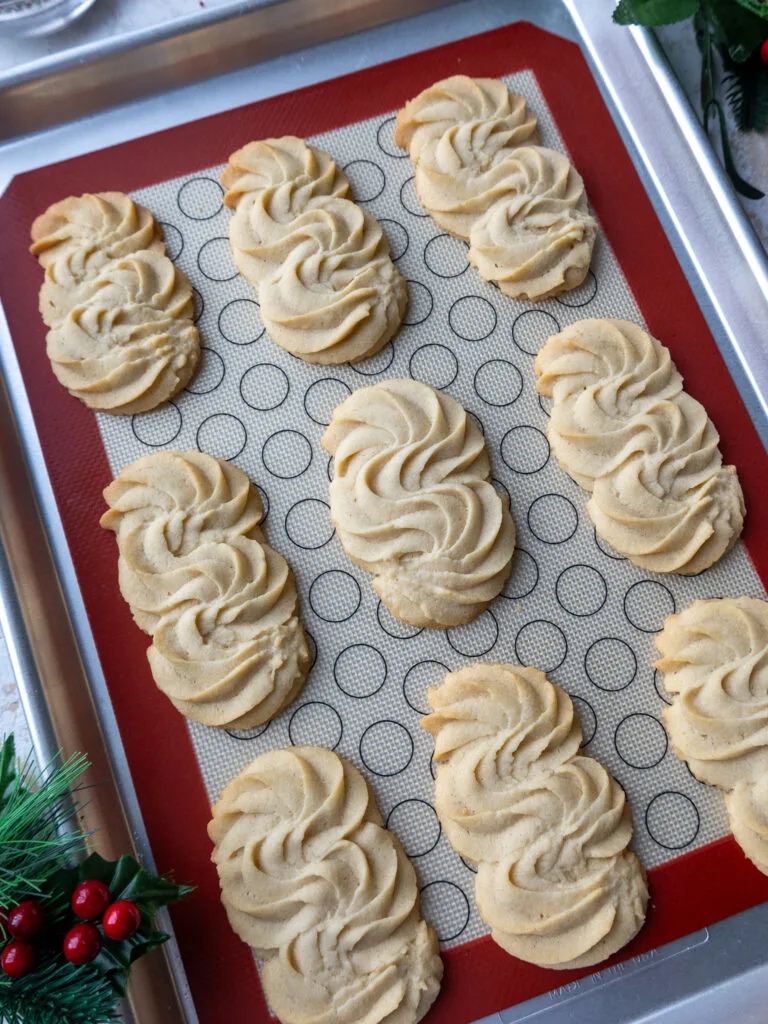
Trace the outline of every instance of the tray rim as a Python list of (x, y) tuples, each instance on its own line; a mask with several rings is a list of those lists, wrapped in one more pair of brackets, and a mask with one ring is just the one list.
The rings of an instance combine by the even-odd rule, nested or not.
[[(461, 0), (322, 0), (322, 5), (312, 0), (227, 0), (226, 5), (203, 9), (155, 25), (83, 44), (35, 60), (0, 73), (0, 141), (48, 129), (75, 116), (81, 117), (196, 82), (284, 54), (404, 19)], [(18, 131), (26, 116), (33, 123)]]
[[(36, 431), (23, 387), (18, 366), (10, 365), (15, 363), (15, 355), (11, 350), (9, 362), (8, 329), (3, 317), (0, 323), (0, 350), (0, 359), (11, 387), (13, 403), (21, 434), (27, 460), (35, 472), (35, 485), (38, 497), (41, 501), (42, 507), (41, 517), (59, 557), (59, 568), (69, 600), (73, 601), (73, 591), (75, 595), (74, 605), (79, 597), (79, 588), (70, 562), (57, 511), (53, 502), (53, 498), (36, 435)], [(697, 155), (703, 157), (707, 166), (703, 169), (711, 180), (721, 186), (721, 192), (712, 189), (719, 207), (728, 220), (733, 216), (734, 223), (730, 225), (742, 244), (752, 236), (752, 241), (756, 241), (746, 219), (722, 174), (719, 170), (713, 155), (702, 149)], [(629, 36), (635, 37), (636, 44), (648, 66), (653, 78), (658, 82), (660, 76), (666, 87), (674, 92), (674, 83), (671, 79), (672, 74), (661, 51), (654, 52), (654, 40), (650, 33), (634, 30)], [(595, 54), (599, 58), (603, 56), (599, 47), (588, 33), (588, 25), (579, 22), (578, 18), (584, 14), (584, 9), (594, 5), (585, 0), (564, 0), (564, 5), (569, 10), (581, 32), (595, 64)], [(630, 130), (630, 140), (634, 144), (635, 154), (639, 155), (653, 176), (653, 164), (652, 157), (642, 146), (638, 146), (634, 136)], [(101, 709), (106, 718), (110, 720), (117, 737), (110, 737), (110, 746), (114, 746), (114, 750), (123, 750), (110, 707)], [(44, 724), (36, 730), (35, 743), (38, 754), (46, 747), (44, 720), (44, 710), (42, 708), (40, 722)], [(606, 72), (603, 64), (598, 64), (597, 82), (608, 89), (609, 97), (612, 98), (610, 77), (606, 78)], [(763, 254), (762, 259), (758, 259), (756, 263), (757, 271), (766, 275), (765, 279), (768, 283), (768, 263)], [(92, 658), (88, 658), (90, 671), (95, 670), (91, 660), (95, 659), (97, 674), (101, 672), (91, 636), (90, 641)], [(694, 141), (696, 141), (694, 129), (697, 125), (694, 118), (692, 126), (688, 121), (685, 126), (685, 139), (690, 143), (688, 132)], [(137, 836), (146, 842), (146, 835), (142, 835), (142, 827), (140, 823), (140, 812), (136, 806), (137, 818), (131, 818), (138, 821)], [(507, 1018), (505, 1010), (504, 1015), (499, 1015), (499, 1021), (523, 1019), (517, 1015)], [(671, 98), (679, 105), (681, 101), (688, 106), (681, 94)], [(763, 908), (757, 907), (752, 911), (748, 911), (738, 918), (745, 917)], [(744, 225), (739, 222), (739, 213), (746, 223), (747, 235), (743, 231)], [(676, 117), (685, 114), (684, 108), (678, 106)], [(618, 107), (612, 102), (608, 102), (615, 116)], [(503, 21), (521, 20), (513, 16), (507, 17)], [(604, 972), (598, 972), (592, 979), (599, 979)], [(619, 112), (623, 119), (627, 116), (619, 106)], [(84, 608), (75, 608), (76, 611), (84, 615)], [(720, 315), (722, 308), (715, 306), (716, 312)], [(698, 273), (699, 269), (693, 260), (693, 267)], [(763, 404), (760, 409), (765, 412), (768, 408)], [(721, 925), (714, 925), (712, 931), (718, 929)], [(85, 629), (90, 633), (86, 618)], [(108, 720), (105, 731), (110, 732)], [(540, 1017), (540, 1010), (535, 1010), (536, 1016)], [(557, 1019), (546, 1014), (546, 1019)], [(62, 573), (62, 556), (65, 570)], [(764, 296), (768, 298), (768, 287)], [(326, 75), (322, 77), (335, 77), (335, 72), (333, 76)], [(669, 212), (674, 215), (674, 207)], [(732, 209), (733, 204), (736, 204), (736, 210)], [(126, 782), (130, 783), (130, 774)], [(513, 10), (506, 13), (513, 15)], [(516, 1007), (515, 1010), (519, 1011), (521, 1007)], [(101, 683), (105, 686), (102, 676)], [(17, 665), (22, 663), (17, 659)], [(701, 137), (697, 143), (701, 144)], [(34, 696), (30, 702), (34, 703)], [(188, 1018), (193, 1021), (194, 1016)], [(676, 91), (679, 93), (679, 84)], [(475, 3), (475, 7), (481, 6)], [(756, 279), (760, 274), (756, 273)], [(127, 771), (126, 765), (123, 771)]]
[[(644, 168), (652, 195), (660, 200), (665, 226), (675, 235), (696, 283), (688, 275), (710, 326), (717, 324), (716, 339), (764, 444), (768, 450), (768, 345), (759, 326), (768, 315), (768, 253), (759, 239), (705, 131), (672, 68), (659, 40), (651, 30), (635, 26), (623, 30), (613, 24), (595, 0), (563, 0), (577, 27), (590, 62), (624, 136)], [(673, 154), (680, 159), (671, 160), (664, 139), (664, 131), (676, 128), (685, 147)], [(701, 190), (714, 200), (716, 218), (705, 223), (697, 202)], [(646, 79), (632, 75), (632, 58), (641, 59), (649, 74)]]

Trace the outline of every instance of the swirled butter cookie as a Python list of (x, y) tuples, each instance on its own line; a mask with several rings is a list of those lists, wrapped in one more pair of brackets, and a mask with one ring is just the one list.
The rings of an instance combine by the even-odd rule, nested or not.
[(33, 222), (31, 251), (46, 270), (40, 296), (40, 313), (49, 329), (46, 348), (56, 377), (70, 392), (91, 408), (117, 414), (131, 414), (151, 410), (180, 391), (189, 381), (199, 360), (199, 335), (192, 321), (194, 309), (191, 284), (166, 256), (162, 233), (151, 214), (122, 193), (110, 192), (70, 197), (55, 204)]
[(457, 75), (436, 83), (408, 102), (396, 117), (395, 144), (408, 150), (415, 167), (415, 186), (421, 203), (439, 226), (469, 243), (469, 259), (485, 280), (497, 283), (502, 292), (513, 297), (542, 300), (574, 288), (584, 281), (590, 264), (597, 226), (589, 211), (582, 179), (564, 154), (538, 145), (536, 123), (521, 97), (511, 93), (502, 81)]
[(747, 856), (764, 874), (768, 874), (768, 601), (743, 597), (697, 601), (681, 613), (668, 618), (656, 644), (662, 657), (656, 664), (674, 704), (664, 711), (664, 719), (675, 751), (699, 780), (723, 789), (733, 834)]
[(340, 542), (354, 563), (374, 575), (374, 588), (395, 617), (413, 626), (440, 628), (466, 623), (479, 615), (500, 592), (509, 574), (515, 541), (515, 527), (506, 501), (491, 484), (489, 456), (481, 431), (463, 408), (451, 397), (415, 380), (389, 380), (357, 391), (336, 408), (322, 440), (323, 447), (335, 457), (335, 474), (330, 486), (330, 509)]
[(198, 722), (223, 728), (248, 729), (268, 721), (294, 699), (304, 682), (310, 661), (306, 638), (297, 614), (297, 594), (293, 574), (284, 559), (268, 545), (258, 525), (263, 515), (259, 495), (244, 473), (229, 463), (198, 452), (164, 451), (144, 456), (121, 471), (104, 493), (109, 509), (102, 517), (101, 526), (116, 533), (120, 589), (138, 625), (153, 637), (148, 657), (155, 682), (182, 714)]
[(492, 938), (511, 955), (548, 968), (573, 968), (594, 965), (616, 952), (636, 935), (644, 921), (648, 895), (645, 873), (636, 855), (627, 849), (632, 835), (632, 817), (622, 789), (599, 762), (578, 753), (583, 737), (569, 696), (537, 669), (509, 665), (481, 663), (447, 675), (442, 685), (427, 692), (432, 711), (421, 723), (435, 738), (436, 785), (434, 806), (453, 849), (477, 867), (475, 896), (479, 913), (492, 930)]
[(435, 933), (422, 919), (416, 875), (397, 838), (385, 828), (365, 779), (351, 764), (330, 751), (314, 747), (295, 747), (262, 754), (225, 788), (214, 810), (208, 833), (214, 844), (213, 860), (218, 870), (223, 903), (234, 931), (263, 958), (262, 983), (272, 1010), (284, 1024), (416, 1024), (426, 1013), (438, 994), (443, 969)]
[(332, 364), (360, 361), (378, 352), (397, 331), (407, 306), (407, 290), (404, 280), (390, 258), (389, 245), (376, 218), (352, 202), (349, 183), (329, 154), (310, 146), (299, 138), (291, 136), (252, 142), (233, 154), (220, 179), (226, 190), (224, 203), (235, 211), (229, 227), (234, 260), (241, 274), (258, 290), (261, 316), (270, 338), (297, 357), (313, 363)]
[(668, 349), (640, 327), (624, 320), (580, 320), (547, 340), (537, 357), (538, 392), (554, 400), (546, 433), (561, 467), (581, 486), (592, 493), (586, 508), (601, 538), (640, 567), (656, 572), (698, 573), (717, 561), (733, 546), (742, 530), (745, 508), (735, 466), (723, 466), (718, 434), (702, 405), (684, 391), (682, 378), (672, 362)]

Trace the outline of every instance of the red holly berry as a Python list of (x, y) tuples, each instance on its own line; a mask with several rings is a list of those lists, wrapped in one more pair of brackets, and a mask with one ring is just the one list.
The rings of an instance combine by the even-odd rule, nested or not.
[(8, 976), (15, 979), (23, 977), (34, 969), (36, 962), (36, 953), (34, 947), (22, 940), (16, 939), (7, 944), (0, 958), (0, 964), (4, 973)]
[(763, 42), (761, 46), (760, 53), (761, 59), (764, 65), (768, 68), (768, 37)]
[(41, 905), (38, 901), (30, 899), (21, 902), (9, 912), (7, 930), (14, 938), (29, 941), (39, 934), (45, 924), (45, 913)]
[(71, 903), (72, 909), (77, 916), (84, 920), (94, 920), (101, 917), (111, 902), (111, 897), (108, 887), (100, 880), (86, 880), (76, 887), (72, 896)]
[(123, 941), (133, 936), (141, 925), (141, 912), (133, 902), (127, 901), (117, 901), (110, 906), (104, 915), (102, 922), (105, 934), (110, 938), (117, 941)]
[(101, 950), (102, 940), (98, 929), (94, 924), (82, 923), (74, 926), (66, 935), (63, 944), (63, 952), (66, 959), (74, 965), (81, 966), (93, 961)]

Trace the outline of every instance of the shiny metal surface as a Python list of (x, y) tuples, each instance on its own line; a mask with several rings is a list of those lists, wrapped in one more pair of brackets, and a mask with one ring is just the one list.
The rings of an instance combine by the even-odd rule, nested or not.
[(9, 37), (37, 37), (58, 31), (85, 13), (96, 0), (0, 0), (0, 34)]
[(579, 31), (587, 54), (639, 166), (682, 264), (692, 269), (689, 278), (764, 444), (768, 447), (768, 266), (768, 258), (657, 40), (650, 31), (636, 28), (626, 31), (614, 25), (599, 0), (563, 0)]
[(768, 990), (768, 971), (764, 941), (760, 939), (768, 925), (768, 905), (764, 904), (685, 938), (545, 995), (482, 1020), (475, 1024), (600, 1024), (722, 1024), (730, 1019), (742, 1024), (764, 1024), (768, 1016), (765, 1007)]
[[(25, 626), (5, 548), (0, 541), (0, 631), (6, 639), (8, 653), (15, 679), (26, 679), (26, 686), (19, 687), (22, 706), (28, 723), (35, 756), (39, 765), (48, 765), (56, 760), (59, 750), (58, 742), (48, 711), (39, 674), (36, 669), (34, 657)], [(121, 1003), (120, 1012), (122, 1024), (136, 1024), (128, 1002)]]
[[(78, 811), (78, 824), (86, 833), (97, 832), (99, 853), (113, 860), (125, 853), (134, 853), (151, 869), (153, 862), (109, 701), (100, 699), (93, 685), (93, 674), (87, 673), (74, 628), (74, 620), (64, 594), (40, 504), (44, 493), (33, 487), (29, 463), (12, 410), (9, 392), (13, 379), (13, 368), (5, 368), (0, 380), (0, 479), (5, 487), (0, 492), (0, 622), (38, 763), (43, 767), (80, 750), (87, 754), (90, 764), (80, 783), (90, 790)], [(175, 944), (169, 943), (161, 952), (135, 965), (122, 1013), (124, 1024), (179, 1024), (196, 1020)], [(173, 934), (167, 911), (158, 916), (163, 930)], [(111, 743), (104, 743), (104, 732), (110, 733)]]
[(0, 140), (35, 131), (106, 108), (208, 78), (284, 54), (445, 5), (448, 0), (239, 0), (183, 17), (166, 24), (55, 54), (0, 75)]
[[(580, 37), (612, 111), (762, 437), (768, 442), (768, 339), (762, 326), (768, 322), (768, 265), (666, 61), (647, 32), (620, 30), (611, 24), (606, 0), (470, 0), (391, 24), (381, 22), (439, 4), (439, 0), (328, 0), (246, 0), (226, 6), (221, 17), (175, 24), (175, 34), (120, 40), (109, 54), (80, 53), (74, 64), (46, 64), (38, 81), (31, 70), (12, 81), (0, 79), (0, 135), (22, 135), (0, 146), (0, 189), (13, 173), (108, 145), (493, 28), (523, 18), (573, 39)], [(768, 906), (762, 906), (654, 953), (488, 1019), (496, 1024), (532, 1019), (547, 1024), (586, 1019), (595, 1024), (684, 1024), (710, 1021), (701, 1006), (720, 1005), (725, 993), (737, 1018), (747, 1024), (756, 993), (768, 992), (768, 970), (763, 963)], [(121, 742), (5, 322), (0, 315), (0, 359), (45, 532), (100, 719), (105, 742), (139, 849), (151, 857)], [(21, 635), (13, 660), (40, 751), (51, 748), (44, 703)], [(8, 628), (15, 630), (13, 594), (0, 561), (0, 601)], [(82, 120), (39, 131), (40, 124), (61, 121), (65, 112)], [(331, 37), (365, 26), (380, 26), (345, 40)], [(64, 88), (72, 91), (66, 108), (55, 95)], [(101, 88), (97, 103), (80, 91)], [(183, 968), (175, 961), (176, 982), (183, 988)], [(196, 1019), (187, 992), (185, 1006), (189, 1021)], [(93, 111), (119, 100), (121, 110)], [(316, 16), (320, 8), (333, 13), (330, 22)], [(136, 84), (125, 81), (132, 60)], [(297, 11), (309, 19), (297, 26)], [(96, 55), (96, 63), (78, 66)]]

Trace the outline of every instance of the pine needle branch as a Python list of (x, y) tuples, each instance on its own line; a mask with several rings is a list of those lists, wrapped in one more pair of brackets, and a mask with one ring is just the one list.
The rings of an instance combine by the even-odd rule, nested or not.
[(91, 966), (77, 967), (70, 964), (51, 961), (23, 979), (0, 981), (0, 1020), (5, 1024), (105, 1024), (116, 1019), (116, 995), (109, 981)]
[[(147, 872), (134, 858), (126, 854), (115, 861), (107, 861), (94, 852), (85, 857), (89, 835), (77, 828), (76, 817), (81, 805), (74, 797), (76, 784), (90, 764), (83, 755), (74, 755), (62, 764), (57, 760), (38, 771), (31, 759), (20, 765), (16, 762), (13, 738), (9, 736), (0, 747), (0, 908), (7, 909), (22, 899), (39, 898), (45, 912), (46, 929), (34, 942), (41, 962), (28, 974), (15, 980), (0, 973), (0, 1023), (5, 1024), (108, 1024), (113, 1021), (133, 963), (170, 938), (156, 928), (157, 910), (188, 895), (193, 890)], [(71, 908), (71, 895), (79, 883), (88, 880), (103, 881), (113, 901), (130, 900), (140, 909), (141, 922), (133, 935), (120, 941), (101, 934), (101, 949), (89, 965), (76, 967), (66, 961), (62, 951), (63, 937), (77, 920)]]
[(44, 885), (50, 873), (85, 851), (88, 837), (73, 825), (79, 805), (69, 799), (69, 791), (90, 765), (82, 754), (73, 755), (62, 765), (50, 764), (38, 770), (30, 757), (15, 771), (11, 768), (13, 744), (6, 741), (0, 751), (0, 802), (0, 907), (9, 907), (19, 900), (44, 891)]
[(5, 807), (17, 773), (16, 768), (15, 738), (11, 734), (4, 741), (0, 750), (0, 814), (2, 814)]
[(723, 83), (725, 95), (739, 129), (746, 132), (754, 131), (761, 132), (768, 128), (768, 69), (763, 64), (758, 53), (753, 54), (748, 61), (740, 64), (731, 61), (726, 52), (723, 56), (725, 68)]
[(761, 18), (768, 20), (768, 3), (764, 0), (737, 0), (737, 2), (744, 8)]

